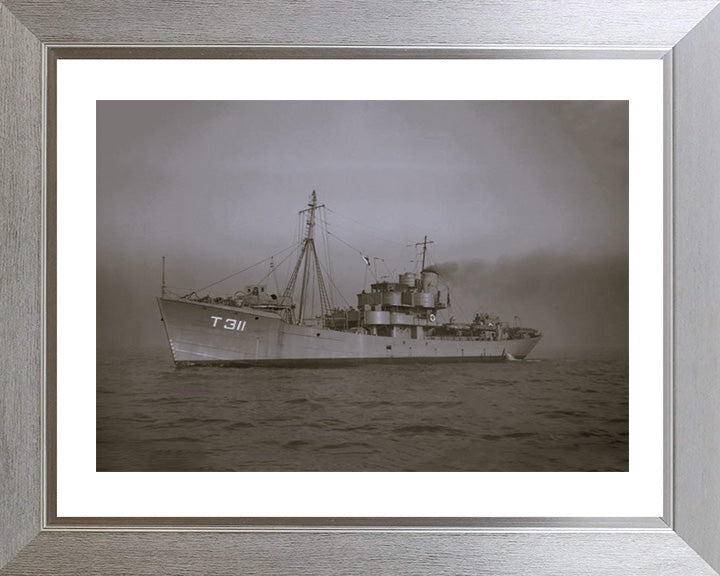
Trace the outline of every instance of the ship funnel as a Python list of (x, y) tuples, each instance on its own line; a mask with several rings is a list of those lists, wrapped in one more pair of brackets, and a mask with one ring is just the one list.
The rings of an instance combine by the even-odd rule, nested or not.
[(424, 270), (421, 274), (421, 281), (422, 291), (425, 292), (435, 293), (438, 289), (438, 275), (435, 271), (429, 270)]

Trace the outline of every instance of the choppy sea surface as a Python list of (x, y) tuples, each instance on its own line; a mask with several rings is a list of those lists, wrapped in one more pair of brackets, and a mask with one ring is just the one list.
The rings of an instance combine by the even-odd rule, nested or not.
[(97, 353), (97, 471), (628, 471), (628, 358), (626, 353), (563, 353), (503, 363), (379, 364), (326, 368), (174, 368), (168, 349)]

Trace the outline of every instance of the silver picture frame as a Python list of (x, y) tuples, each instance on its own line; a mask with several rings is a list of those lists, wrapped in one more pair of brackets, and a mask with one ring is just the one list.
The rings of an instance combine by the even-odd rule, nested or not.
[[(0, 11), (0, 469), (0, 574), (187, 574), (268, 573), (303, 574), (368, 573), (597, 574), (710, 575), (720, 568), (720, 375), (720, 341), (713, 330), (720, 319), (720, 264), (718, 260), (720, 199), (716, 183), (720, 181), (720, 11), (718, 0), (630, 0), (608, 3), (505, 0), (462, 1), (451, 5), (413, 0), (398, 2), (308, 2), (301, 5), (274, 0), (262, 4), (213, 0), (200, 3), (149, 1), (1, 0)], [(53, 242), (52, 205), (45, 193), (54, 187), (53, 69), (56, 58), (211, 58), (662, 58), (665, 71), (665, 497), (662, 518), (364, 519), (163, 519), (58, 519), (54, 506), (54, 431), (52, 380), (54, 330), (52, 316), (53, 286), (44, 279), (54, 263), (45, 243)]]

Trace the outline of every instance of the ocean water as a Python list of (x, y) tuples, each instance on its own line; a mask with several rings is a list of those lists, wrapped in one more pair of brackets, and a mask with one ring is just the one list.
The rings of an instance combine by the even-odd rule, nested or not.
[(628, 356), (616, 353), (564, 354), (505, 363), (381, 364), (326, 368), (174, 368), (168, 349), (98, 353), (97, 374), (97, 471), (628, 471)]

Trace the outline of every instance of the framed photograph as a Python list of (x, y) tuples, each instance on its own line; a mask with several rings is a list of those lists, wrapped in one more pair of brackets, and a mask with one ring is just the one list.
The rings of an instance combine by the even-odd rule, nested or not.
[(3, 182), (3, 412), (0, 564), (4, 573), (189, 572), (415, 572), (551, 573), (714, 574), (720, 566), (720, 474), (714, 326), (716, 284), (714, 200), (720, 74), (716, 59), (720, 15), (715, 2), (591, 6), (472, 4), (439, 13), (437, 6), (406, 4), (397, 10), (417, 16), (411, 27), (379, 5), (357, 17), (356, 5), (294, 15), (284, 6), (238, 7), (210, 4), (169, 13), (160, 3), (122, 13), (8, 1), (0, 6), (3, 59)]
[[(58, 150), (64, 150), (57, 188), (57, 379), (49, 388), (58, 406), (57, 437), (47, 448), (58, 463), (56, 499), (58, 521), (98, 516), (163, 517), (169, 516), (386, 518), (414, 517), (607, 516), (649, 517), (662, 515), (662, 62), (357, 60), (63, 61), (56, 62)], [(66, 306), (77, 287), (96, 280), (97, 320), (82, 321)], [(84, 375), (60, 360), (80, 348), (97, 350)], [(184, 513), (171, 489), (214, 494), (213, 503), (193, 498)], [(629, 373), (654, 373), (657, 386), (628, 387)], [(185, 77), (204, 87), (186, 101)], [(298, 89), (272, 79), (303, 78)], [(96, 256), (80, 257), (97, 235)], [(106, 501), (120, 481), (125, 495)], [(628, 159), (638, 157), (630, 187)], [(280, 211), (300, 195), (299, 210)], [(98, 158), (94, 181), (84, 168)], [(231, 498), (237, 492), (254, 494), (252, 501)], [(166, 472), (156, 485), (146, 472)], [(311, 192), (294, 192), (303, 177)], [(124, 100), (110, 100), (120, 87)]]

